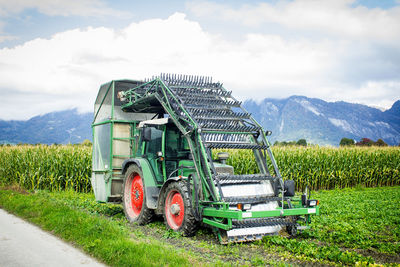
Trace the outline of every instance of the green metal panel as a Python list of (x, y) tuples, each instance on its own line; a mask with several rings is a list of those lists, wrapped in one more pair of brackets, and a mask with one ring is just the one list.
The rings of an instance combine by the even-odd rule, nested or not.
[(162, 158), (161, 164), (163, 180), (165, 182), (167, 179), (166, 169), (165, 160), (165, 155), (166, 155), (165, 151), (166, 147), (165, 149), (166, 139), (165, 141), (166, 135), (166, 127), (164, 124), (162, 128), (163, 129), (162, 138), (161, 146)]
[(193, 160), (182, 160), (178, 162), (178, 167), (193, 167), (191, 168), (183, 168), (177, 173), (180, 175), (187, 177), (191, 174), (195, 173), (195, 168)]
[(203, 216), (216, 217), (228, 218), (233, 219), (242, 219), (241, 215), (242, 211), (230, 210), (219, 209), (208, 207), (207, 207), (203, 209)]
[(109, 168), (112, 172), (113, 167), (112, 169), (113, 157), (113, 136), (114, 122), (111, 123), (110, 131), (111, 129), (110, 138), (111, 136), (110, 145), (110, 155)]
[(209, 207), (203, 208), (203, 216), (218, 217), (236, 219), (241, 220), (247, 218), (261, 218), (274, 217), (285, 216), (304, 215), (311, 214), (315, 215), (319, 215), (319, 206), (315, 206), (317, 207), (303, 208), (281, 209), (265, 211), (255, 211), (249, 212), (237, 210), (230, 210), (218, 209)]
[(143, 179), (144, 177), (146, 187), (150, 186), (153, 187), (158, 186), (152, 170), (150, 164), (147, 159), (143, 158), (135, 158), (140, 164), (143, 174)]
[(221, 223), (214, 220), (206, 219), (208, 218), (203, 218), (203, 223), (219, 228), (225, 230), (230, 230), (232, 227), (226, 224)]

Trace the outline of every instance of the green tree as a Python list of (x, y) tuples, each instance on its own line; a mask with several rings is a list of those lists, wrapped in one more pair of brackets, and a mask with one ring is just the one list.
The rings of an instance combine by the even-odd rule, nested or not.
[(388, 146), (387, 143), (385, 143), (382, 139), (378, 139), (375, 143), (375, 145), (380, 146)]
[(340, 142), (340, 146), (350, 146), (355, 144), (355, 141), (353, 139), (347, 138), (342, 138)]
[(306, 139), (299, 139), (296, 144), (300, 146), (307, 146), (307, 142)]
[(376, 143), (375, 142), (368, 138), (363, 138), (358, 142), (355, 144), (358, 146), (372, 146)]
[(86, 139), (84, 141), (83, 139), (82, 145), (87, 146), (91, 146), (92, 144), (92, 142), (90, 140)]

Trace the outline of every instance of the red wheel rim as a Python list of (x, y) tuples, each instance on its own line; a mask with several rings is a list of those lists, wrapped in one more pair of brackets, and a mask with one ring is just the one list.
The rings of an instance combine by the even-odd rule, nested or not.
[(166, 199), (165, 206), (165, 211), (167, 222), (170, 227), (170, 228), (175, 230), (180, 228), (182, 225), (184, 217), (184, 202), (181, 194), (176, 190), (171, 190), (168, 194)]
[(137, 174), (136, 174), (133, 179), (131, 187), (131, 204), (134, 216), (139, 216), (140, 213), (142, 209), (143, 201), (143, 185), (141, 177)]

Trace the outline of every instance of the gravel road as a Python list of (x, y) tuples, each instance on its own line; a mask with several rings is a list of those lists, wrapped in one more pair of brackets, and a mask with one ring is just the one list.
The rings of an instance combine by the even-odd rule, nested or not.
[(0, 266), (14, 267), (19, 266), (83, 266), (88, 267), (101, 266), (105, 266), (67, 243), (31, 224), (1, 209), (0, 210)]

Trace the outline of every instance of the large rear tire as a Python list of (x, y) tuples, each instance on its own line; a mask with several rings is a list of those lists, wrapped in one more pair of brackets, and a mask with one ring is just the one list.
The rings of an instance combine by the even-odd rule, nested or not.
[(199, 224), (194, 215), (194, 210), (192, 204), (192, 199), (190, 199), (188, 191), (187, 184), (180, 180), (181, 181), (172, 182), (168, 185), (165, 191), (164, 204), (163, 210), (164, 220), (168, 228), (177, 231), (181, 232), (185, 236), (192, 236), (195, 234)]
[(129, 166), (126, 172), (123, 184), (123, 207), (126, 218), (131, 222), (135, 222), (141, 225), (149, 223), (154, 215), (154, 211), (148, 208), (146, 204), (146, 200), (145, 185), (142, 170), (136, 165), (134, 164)]

